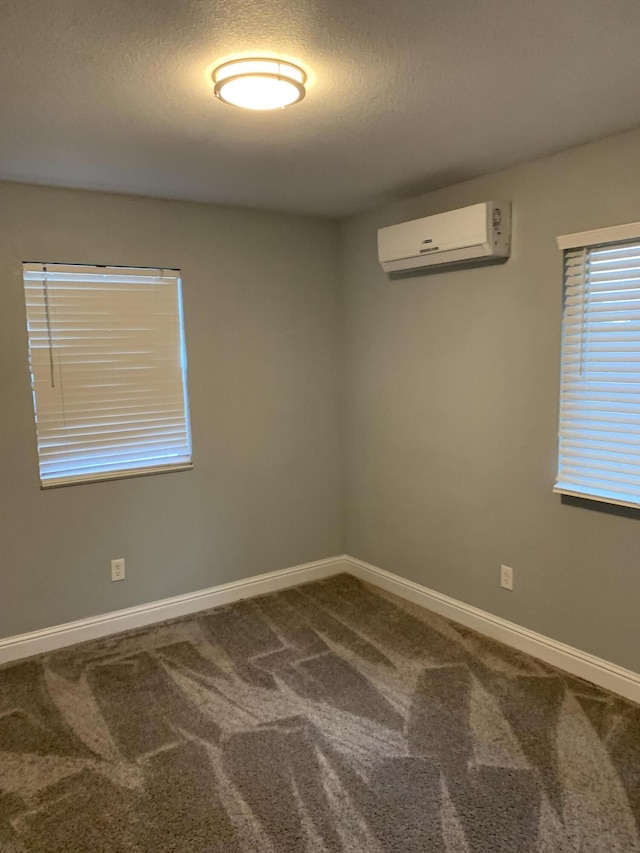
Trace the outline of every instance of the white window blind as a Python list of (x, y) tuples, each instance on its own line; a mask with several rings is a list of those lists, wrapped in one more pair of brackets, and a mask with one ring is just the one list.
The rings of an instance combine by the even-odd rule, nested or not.
[[(554, 491), (634, 507), (640, 506), (640, 224), (559, 238), (559, 246), (565, 249), (565, 268), (558, 475)], [(591, 244), (575, 245), (587, 236)]]
[(186, 358), (183, 332), (180, 271), (172, 270), (24, 263), (23, 268), (31, 371), (41, 483), (43, 487), (191, 468), (191, 447), (186, 380)]

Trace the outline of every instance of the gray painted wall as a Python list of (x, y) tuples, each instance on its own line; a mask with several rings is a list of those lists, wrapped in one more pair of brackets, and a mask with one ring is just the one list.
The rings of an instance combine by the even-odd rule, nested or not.
[[(345, 551), (464, 601), (639, 671), (640, 514), (623, 515), (565, 504), (551, 492), (556, 459), (562, 258), (555, 246), (555, 235), (640, 219), (640, 132), (633, 132), (356, 217), (342, 224), (339, 245), (335, 224), (319, 219), (0, 183), (0, 467), (0, 637), (198, 589)], [(24, 259), (87, 263), (175, 266), (182, 268), (195, 462), (193, 472), (39, 491), (20, 263)], [(510, 198), (514, 208), (513, 256), (506, 265), (439, 274), (391, 284), (376, 262), (377, 227), (491, 198)], [(126, 556), (127, 581), (110, 584), (109, 560)], [(499, 563), (515, 568), (513, 593), (498, 589)]]
[[(337, 554), (343, 552), (339, 399), (339, 366), (336, 224), (318, 219), (2, 183), (0, 195), (0, 636), (12, 635)], [(27, 343), (21, 267), (22, 260), (178, 267), (182, 270), (195, 469), (189, 472), (40, 491), (27, 362)], [(127, 560), (127, 581), (110, 583), (110, 559), (121, 555)]]
[[(640, 132), (633, 132), (394, 205), (347, 221), (342, 228), (343, 317), (346, 347), (347, 552), (407, 578), (640, 672), (640, 519), (565, 504), (551, 491), (555, 476), (563, 257), (554, 244), (556, 235), (640, 220)], [(381, 272), (376, 255), (376, 228), (484, 200), (506, 198), (514, 203), (513, 255), (506, 265), (439, 274), (393, 283)], [(499, 589), (499, 564), (515, 568), (515, 588), (512, 593)]]

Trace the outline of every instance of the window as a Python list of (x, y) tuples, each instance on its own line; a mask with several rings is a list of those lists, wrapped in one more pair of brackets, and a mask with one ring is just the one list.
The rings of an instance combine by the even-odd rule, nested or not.
[(23, 268), (32, 384), (41, 483), (43, 488), (84, 482), (191, 468), (191, 446), (186, 383), (186, 361), (182, 316), (180, 271), (172, 270), (24, 263)]
[(558, 246), (565, 251), (565, 264), (558, 476), (555, 491), (617, 504), (640, 507), (640, 222), (629, 225), (558, 238)]

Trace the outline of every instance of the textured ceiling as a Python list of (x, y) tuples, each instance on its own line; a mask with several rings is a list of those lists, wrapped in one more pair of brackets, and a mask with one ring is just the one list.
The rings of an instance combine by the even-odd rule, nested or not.
[[(411, 195), (639, 125), (640, 0), (303, 0), (0, 0), (0, 178), (41, 183), (333, 215), (350, 214), (397, 195)], [(290, 109), (271, 113), (244, 113), (215, 101), (205, 72), (216, 60), (249, 54), (278, 55), (299, 61), (311, 74), (312, 84), (304, 101)]]

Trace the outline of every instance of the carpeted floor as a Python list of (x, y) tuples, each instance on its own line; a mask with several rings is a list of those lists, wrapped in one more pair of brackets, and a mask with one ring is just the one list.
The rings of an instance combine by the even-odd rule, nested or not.
[(640, 709), (415, 607), (341, 576), (124, 635), (64, 650), (0, 669), (0, 850), (4, 853), (215, 853), (325, 853), (353, 851), (404, 853), (640, 853)]

